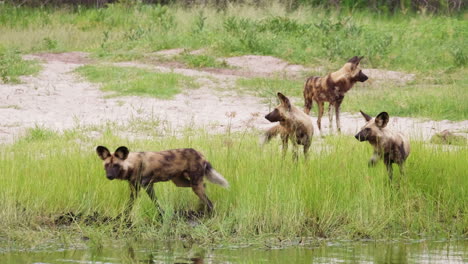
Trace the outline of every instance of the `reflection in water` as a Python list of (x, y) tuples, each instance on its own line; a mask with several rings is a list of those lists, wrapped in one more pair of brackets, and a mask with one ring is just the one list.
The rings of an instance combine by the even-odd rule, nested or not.
[(403, 263), (468, 263), (468, 240), (462, 241), (440, 242), (434, 241), (412, 242), (326, 242), (320, 246), (300, 246), (277, 249), (270, 249), (254, 247), (235, 248), (231, 247), (211, 248), (204, 248), (193, 245), (189, 246), (182, 243), (163, 244), (156, 242), (148, 242), (136, 244), (129, 244), (119, 247), (112, 246), (106, 247), (99, 246), (86, 249), (65, 250), (33, 252), (12, 252), (0, 253), (0, 263), (191, 263), (195, 264), (210, 263), (377, 263)]

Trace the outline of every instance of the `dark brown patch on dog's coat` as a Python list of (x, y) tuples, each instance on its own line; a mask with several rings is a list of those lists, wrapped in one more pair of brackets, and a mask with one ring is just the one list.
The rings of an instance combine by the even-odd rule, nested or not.
[(340, 70), (329, 74), (324, 77), (311, 77), (306, 80), (303, 93), (305, 102), (305, 113), (309, 114), (313, 104), (313, 101), (317, 102), (318, 106), (318, 116), (317, 123), (320, 133), (321, 131), (321, 121), (324, 111), (324, 103), (329, 101), (329, 111), (330, 129), (332, 126), (332, 121), (333, 117), (331, 111), (332, 105), (335, 109), (336, 117), (336, 126), (339, 133), (341, 130), (339, 112), (340, 114), (340, 107), (343, 101), (345, 93), (351, 89), (356, 82), (365, 82), (368, 78), (362, 71), (359, 66), (360, 62), (363, 57), (359, 57), (355, 56), (348, 61)]

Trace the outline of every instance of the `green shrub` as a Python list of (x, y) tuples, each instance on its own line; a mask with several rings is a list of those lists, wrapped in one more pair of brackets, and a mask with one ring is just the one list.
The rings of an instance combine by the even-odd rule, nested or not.
[(19, 83), (19, 76), (26, 75), (30, 75), (34, 74), (38, 72), (40, 68), (37, 61), (31, 60), (23, 60), (19, 51), (14, 49), (8, 50), (0, 45), (0, 80), (6, 83), (10, 82), (13, 83)]

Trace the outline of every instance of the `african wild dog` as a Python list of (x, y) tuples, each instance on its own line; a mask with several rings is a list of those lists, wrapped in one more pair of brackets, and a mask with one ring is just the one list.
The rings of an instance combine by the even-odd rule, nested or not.
[(294, 160), (297, 160), (298, 154), (297, 152), (298, 148), (298, 144), (303, 145), (304, 149), (303, 149), (305, 157), (307, 157), (308, 150), (311, 144), (313, 133), (313, 126), (310, 117), (298, 108), (292, 105), (287, 97), (280, 93), (277, 93), (278, 97), (280, 100), (280, 104), (271, 112), (264, 117), (271, 122), (279, 122), (279, 124), (271, 128), (265, 132), (263, 143), (268, 142), (273, 137), (280, 134), (282, 140), (283, 152), (283, 156), (285, 155), (288, 147), (288, 139), (290, 139), (293, 145), (293, 156)]
[(374, 148), (374, 153), (369, 162), (369, 166), (374, 166), (379, 160), (383, 158), (385, 165), (386, 165), (390, 180), (392, 180), (393, 172), (392, 164), (395, 163), (399, 164), (401, 174), (404, 174), (404, 163), (410, 152), (410, 147), (408, 139), (401, 133), (389, 130), (386, 126), (389, 120), (389, 115), (385, 112), (379, 113), (375, 119), (360, 110), (367, 123), (354, 137), (360, 141), (368, 141)]
[(157, 202), (157, 199), (153, 187), (153, 183), (171, 180), (177, 187), (191, 187), (195, 193), (208, 208), (209, 213), (213, 209), (213, 205), (205, 193), (205, 187), (203, 181), (204, 176), (210, 181), (223, 187), (228, 187), (228, 183), (211, 165), (200, 152), (190, 148), (169, 150), (157, 152), (131, 152), (124, 146), (118, 147), (113, 155), (105, 146), (98, 146), (96, 149), (98, 156), (103, 160), (107, 178), (110, 180), (116, 179), (128, 181), (131, 190), (129, 203), (125, 210), (124, 214), (128, 216), (131, 209), (141, 187), (145, 188), (146, 192), (156, 205), (161, 215), (162, 211)]
[(324, 111), (324, 102), (329, 102), (328, 112), (329, 112), (330, 129), (332, 129), (332, 123), (333, 119), (332, 110), (332, 105), (335, 109), (336, 117), (336, 124), (338, 132), (341, 132), (340, 119), (339, 115), (340, 111), (340, 106), (344, 98), (345, 93), (352, 88), (356, 82), (365, 82), (368, 78), (362, 71), (359, 66), (360, 62), (363, 57), (359, 57), (355, 56), (348, 61), (342, 68), (335, 72), (331, 73), (324, 77), (309, 77), (305, 84), (303, 93), (305, 101), (305, 113), (309, 114), (313, 104), (313, 101), (317, 102), (318, 106), (318, 116), (317, 123), (320, 133), (322, 133), (321, 128), (321, 121)]

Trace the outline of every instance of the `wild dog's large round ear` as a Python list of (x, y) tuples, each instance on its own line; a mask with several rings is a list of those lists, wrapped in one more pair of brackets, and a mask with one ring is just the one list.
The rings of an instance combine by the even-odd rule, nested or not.
[(352, 58), (348, 60), (349, 63), (358, 64), (360, 60), (358, 56), (356, 56), (352, 57)]
[(360, 112), (365, 119), (366, 121), (370, 121), (372, 118), (372, 117), (360, 110)]
[(127, 147), (123, 146), (122, 146), (118, 148), (117, 148), (114, 155), (118, 158), (124, 160), (128, 157), (129, 151)]
[(359, 56), (358, 65), (360, 62), (364, 57), (365, 56), (361, 56), (360, 58)]
[(103, 160), (110, 156), (110, 152), (106, 147), (102, 146), (98, 146), (97, 148), (96, 146), (96, 151), (99, 157)]
[(381, 112), (380, 115), (379, 113), (375, 119), (375, 122), (378, 127), (382, 128), (386, 126), (389, 120), (389, 116), (387, 112)]
[(277, 95), (283, 105), (284, 104), (287, 108), (291, 108), (291, 104), (289, 100), (286, 96), (279, 92), (278, 91)]

